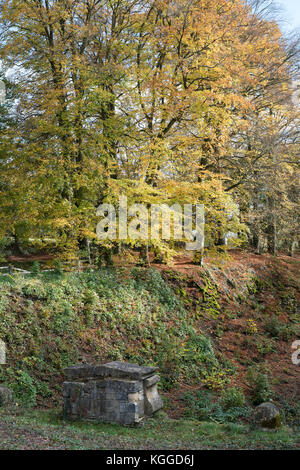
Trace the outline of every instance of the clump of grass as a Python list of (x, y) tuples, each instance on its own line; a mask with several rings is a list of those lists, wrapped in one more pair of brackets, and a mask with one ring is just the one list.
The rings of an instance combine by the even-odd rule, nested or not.
[(234, 387), (223, 390), (221, 397), (217, 398), (212, 392), (203, 390), (195, 392), (188, 392), (183, 397), (186, 404), (186, 416), (202, 421), (211, 421), (219, 423), (237, 422), (241, 418), (245, 418), (249, 416), (251, 409), (245, 405), (245, 397), (242, 390)]
[(274, 392), (271, 385), (270, 380), (270, 372), (268, 368), (265, 364), (257, 364), (249, 367), (246, 375), (248, 383), (251, 389), (251, 396), (253, 405), (258, 405), (264, 402), (271, 400), (274, 396)]

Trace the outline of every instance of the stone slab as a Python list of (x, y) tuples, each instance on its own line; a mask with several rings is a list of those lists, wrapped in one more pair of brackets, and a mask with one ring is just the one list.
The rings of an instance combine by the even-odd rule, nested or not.
[(67, 379), (63, 384), (63, 410), (65, 415), (73, 419), (80, 418), (88, 421), (92, 420), (130, 424), (138, 423), (145, 415), (149, 416), (162, 407), (162, 401), (158, 394), (157, 387), (159, 376), (155, 374), (157, 367), (143, 367), (136, 364), (124, 363), (116, 361), (94, 366), (85, 364), (65, 368)]
[(152, 376), (144, 380), (144, 386), (146, 387), (150, 387), (158, 383), (160, 379), (160, 377), (159, 375), (156, 375)]
[(85, 380), (93, 377), (94, 370), (93, 366), (85, 364), (78, 364), (80, 365), (76, 365), (65, 368), (64, 371), (68, 381)]
[(109, 376), (111, 377), (128, 379), (135, 380), (143, 380), (148, 377), (154, 374), (158, 369), (157, 367), (140, 366), (137, 364), (123, 363), (118, 361), (114, 361), (106, 364), (100, 365), (94, 367), (94, 376), (101, 376), (105, 377)]
[(0, 365), (6, 364), (6, 346), (5, 342), (0, 339)]
[(157, 367), (140, 366), (136, 364), (123, 363), (118, 361), (93, 366), (91, 365), (81, 364), (65, 368), (64, 371), (68, 381), (87, 380), (102, 377), (108, 377), (125, 379), (132, 380), (142, 380), (153, 375), (158, 369)]

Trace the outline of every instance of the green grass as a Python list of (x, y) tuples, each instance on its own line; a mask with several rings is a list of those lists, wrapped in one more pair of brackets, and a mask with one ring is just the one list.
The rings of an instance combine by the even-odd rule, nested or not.
[(59, 411), (46, 411), (14, 409), (6, 410), (1, 409), (0, 414), (0, 450), (25, 449), (37, 450), (42, 449), (92, 450), (97, 449), (103, 450), (144, 449), (154, 450), (159, 449), (265, 449), (300, 449), (300, 431), (296, 432), (286, 428), (274, 432), (252, 431), (242, 424), (223, 424), (200, 422), (193, 420), (173, 420), (168, 418), (165, 413), (161, 412), (154, 418), (147, 420), (142, 426), (134, 427), (126, 427), (115, 424), (74, 422), (63, 421)]

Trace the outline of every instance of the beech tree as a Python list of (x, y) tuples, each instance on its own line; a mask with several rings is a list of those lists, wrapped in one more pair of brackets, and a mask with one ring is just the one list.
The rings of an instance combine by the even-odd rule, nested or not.
[[(289, 109), (292, 79), (296, 71), (297, 40), (287, 43), (276, 23), (262, 15), (265, 3), (227, 0), (86, 0), (78, 2), (71, 0), (1, 0), (1, 60), (6, 68), (14, 68), (18, 98), (10, 114), (13, 118), (2, 130), (0, 178), (1, 231), (22, 239), (52, 237), (65, 256), (73, 256), (89, 239), (109, 251), (120, 242), (97, 241), (95, 230), (97, 224), (96, 209), (101, 202), (117, 202), (120, 195), (127, 194), (130, 203), (143, 202), (149, 207), (151, 203), (204, 203), (207, 208), (206, 236), (211, 246), (219, 243), (225, 230), (245, 230), (240, 220), (227, 218), (228, 207), (236, 207), (250, 227), (259, 210), (251, 208), (256, 204), (254, 195), (261, 194), (259, 202), (273, 214), (271, 206), (271, 183), (275, 173), (280, 189), (275, 198), (283, 208), (288, 198), (293, 219), (296, 188), (290, 191), (286, 183), (287, 174), (296, 181), (297, 112)], [(151, 244), (159, 257), (169, 258), (174, 251), (172, 242), (160, 241)], [(281, 218), (276, 223), (283, 238), (288, 237)], [(135, 241), (128, 239), (127, 243), (135, 245)]]

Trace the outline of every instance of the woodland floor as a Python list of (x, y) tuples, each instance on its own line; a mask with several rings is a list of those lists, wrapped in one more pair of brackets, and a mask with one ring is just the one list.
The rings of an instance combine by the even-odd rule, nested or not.
[(250, 449), (267, 450), (271, 449), (300, 450), (300, 433), (285, 427), (278, 432), (252, 431), (243, 425), (209, 423), (190, 420), (177, 420), (169, 419), (164, 413), (160, 413), (153, 419), (148, 419), (142, 427), (122, 427), (118, 425), (98, 423), (100, 424), (77, 422), (71, 423), (62, 420), (58, 411), (30, 411), (13, 410), (0, 410), (0, 450), (124, 450), (128, 449), (155, 450), (205, 450), (220, 449), (229, 450)]

